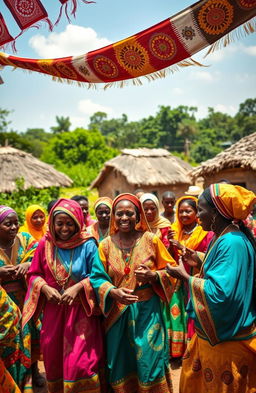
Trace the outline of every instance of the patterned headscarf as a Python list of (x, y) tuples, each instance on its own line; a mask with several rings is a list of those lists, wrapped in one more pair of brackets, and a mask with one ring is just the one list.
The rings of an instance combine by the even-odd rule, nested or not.
[(4, 220), (8, 215), (13, 213), (17, 215), (17, 213), (13, 209), (9, 207), (4, 205), (0, 205), (0, 223), (4, 221)]
[(112, 199), (111, 199), (107, 197), (101, 197), (97, 199), (94, 205), (94, 210), (96, 211), (97, 208), (102, 204), (106, 205), (111, 211), (112, 207), (112, 203), (113, 203)]
[[(214, 205), (220, 214), (227, 219), (231, 220), (234, 219), (238, 220), (242, 220), (246, 219), (252, 209), (253, 204), (255, 204), (256, 200), (256, 196), (253, 192), (246, 189), (240, 186), (228, 184), (220, 183), (222, 184), (213, 184), (209, 186), (210, 194), (211, 198)], [(202, 195), (207, 201), (207, 188)]]
[(169, 227), (170, 229), (171, 225), (171, 224), (169, 220), (164, 217), (160, 216), (159, 212), (160, 208), (159, 205), (159, 201), (157, 197), (153, 194), (149, 193), (145, 193), (139, 198), (143, 208), (143, 203), (148, 200), (152, 201), (155, 205), (157, 209), (157, 213), (154, 221), (148, 223), (151, 229), (157, 228), (155, 229), (157, 229)]
[[(24, 224), (21, 228), (20, 226), (19, 232), (27, 232), (31, 234), (34, 238), (35, 239), (39, 241), (44, 235), (46, 233), (47, 227), (46, 216), (46, 212), (42, 206), (35, 204), (34, 205), (30, 205), (27, 209), (25, 213), (25, 220)], [(41, 212), (45, 215), (45, 222), (43, 226), (39, 229), (34, 226), (31, 220), (33, 215), (38, 210)]]
[[(56, 246), (60, 248), (67, 249), (71, 249), (76, 247), (82, 244), (92, 237), (85, 231), (84, 222), (84, 218), (82, 210), (78, 202), (68, 199), (62, 199), (58, 200), (52, 208), (49, 217), (49, 229), (46, 235), (46, 239), (51, 242)], [(54, 227), (54, 219), (58, 213), (64, 213), (71, 217), (74, 221), (78, 229), (72, 237), (68, 240), (63, 241), (56, 238)]]
[(139, 212), (140, 216), (140, 220), (136, 225), (136, 230), (141, 231), (150, 231), (149, 225), (148, 224), (140, 201), (135, 195), (128, 193), (124, 193), (119, 195), (114, 199), (112, 207), (112, 210), (110, 222), (110, 235), (111, 235), (118, 231), (115, 225), (115, 221), (114, 214), (116, 204), (121, 201), (127, 200), (133, 203), (137, 208)]

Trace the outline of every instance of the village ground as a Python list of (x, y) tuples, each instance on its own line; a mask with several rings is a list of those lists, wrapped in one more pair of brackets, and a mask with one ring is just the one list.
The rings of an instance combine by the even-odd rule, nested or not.
[[(180, 366), (176, 366), (175, 362), (174, 364), (173, 362), (171, 365), (171, 373), (173, 385), (173, 393), (179, 393), (179, 380), (181, 368)], [(43, 362), (39, 362), (39, 369), (41, 373), (45, 376)], [(45, 388), (41, 389), (39, 389), (35, 390), (35, 393), (47, 393), (47, 389)]]

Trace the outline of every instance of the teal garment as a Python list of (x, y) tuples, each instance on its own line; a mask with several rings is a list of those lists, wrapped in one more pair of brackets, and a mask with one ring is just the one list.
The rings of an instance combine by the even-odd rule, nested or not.
[[(132, 384), (130, 392), (137, 392), (138, 387), (136, 384), (147, 386), (145, 392), (150, 390), (151, 383), (165, 379), (169, 370), (169, 351), (167, 333), (161, 309), (161, 302), (159, 296), (154, 294), (149, 300), (143, 301), (126, 306), (118, 319), (113, 324), (106, 333), (107, 362), (109, 381), (114, 391), (118, 391), (118, 386), (130, 378), (134, 380), (134, 375), (137, 382)], [(100, 302), (100, 289), (102, 285), (108, 286), (105, 292), (104, 306), (103, 311), (106, 316), (112, 306), (113, 301), (108, 294), (114, 286), (101, 261), (98, 254), (95, 257), (90, 278), (91, 283)], [(148, 285), (140, 286), (140, 290), (151, 287)]]
[(251, 326), (256, 319), (256, 309), (253, 303), (253, 286), (255, 270), (255, 252), (248, 238), (241, 232), (230, 232), (220, 237), (215, 243), (206, 256), (203, 270), (204, 274), (202, 279), (194, 278), (189, 278), (189, 284), (191, 297), (187, 309), (189, 316), (195, 320), (195, 325), (206, 333), (204, 325), (199, 321), (198, 295), (196, 295), (195, 286), (196, 280), (198, 285), (199, 281), (203, 284), (202, 291), (211, 317), (218, 341), (218, 342), (236, 339), (234, 336), (240, 331)]

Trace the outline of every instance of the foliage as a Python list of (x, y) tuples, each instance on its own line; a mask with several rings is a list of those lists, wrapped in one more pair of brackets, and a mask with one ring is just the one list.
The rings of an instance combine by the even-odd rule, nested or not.
[(68, 132), (70, 129), (71, 123), (69, 117), (59, 116), (61, 117), (57, 116), (56, 117), (57, 126), (56, 126), (51, 127), (53, 134), (59, 134), (64, 132)]
[(7, 130), (7, 128), (10, 123), (11, 122), (7, 120), (8, 115), (12, 112), (11, 111), (4, 109), (0, 108), (0, 132), (6, 132)]
[(9, 206), (13, 208), (17, 212), (19, 219), (20, 224), (24, 223), (25, 213), (27, 207), (32, 204), (39, 204), (43, 206), (43, 207), (47, 209), (47, 206), (50, 201), (59, 197), (59, 188), (55, 187), (51, 187), (46, 189), (41, 190), (31, 187), (25, 190), (24, 187), (24, 179), (16, 179), (16, 185), (17, 189), (13, 192), (9, 194), (10, 193), (0, 193), (0, 198), (1, 204)]

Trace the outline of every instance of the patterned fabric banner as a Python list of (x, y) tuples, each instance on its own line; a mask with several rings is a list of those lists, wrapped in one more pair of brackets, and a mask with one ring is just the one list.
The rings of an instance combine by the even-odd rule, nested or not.
[(44, 19), (48, 17), (48, 15), (40, 0), (4, 0), (5, 4), (9, 9), (21, 30), (23, 30), (33, 25), (40, 20)]
[(10, 34), (8, 30), (7, 26), (1, 13), (0, 14), (0, 47), (4, 45), (8, 42), (13, 41), (14, 39)]
[(111, 84), (117, 82), (133, 79), (133, 83), (140, 83), (139, 77), (145, 76), (150, 80), (166, 75), (166, 68), (173, 66), (185, 66), (198, 64), (189, 57), (213, 43), (219, 44), (221, 38), (224, 47), (228, 44), (231, 38), (230, 32), (242, 24), (246, 23), (242, 28), (244, 33), (248, 34), (255, 31), (255, 20), (249, 22), (250, 19), (256, 16), (256, 0), (202, 0), (187, 8), (181, 12), (133, 36), (100, 49), (77, 56), (54, 59), (27, 59), (0, 53), (0, 64), (4, 66), (8, 65), (51, 75), (58, 80), (71, 80), (79, 82), (86, 82), (90, 84), (101, 83)]

